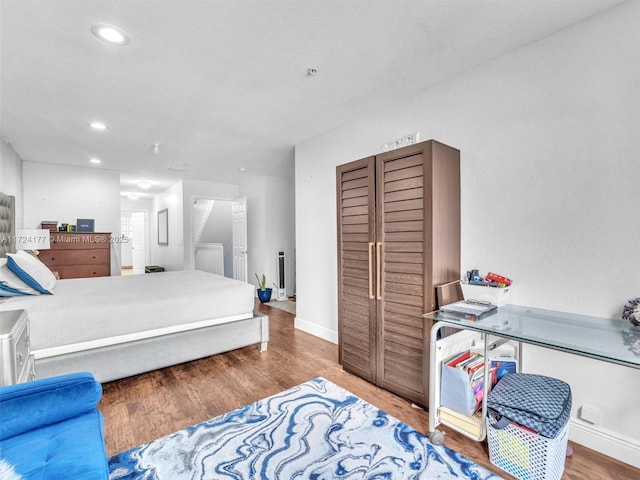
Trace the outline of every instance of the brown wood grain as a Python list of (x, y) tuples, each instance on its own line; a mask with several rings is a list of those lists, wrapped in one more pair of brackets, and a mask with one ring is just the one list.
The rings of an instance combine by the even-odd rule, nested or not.
[[(338, 278), (338, 316), (339, 362), (345, 370), (423, 405), (429, 403), (424, 372), (428, 370), (429, 344), (425, 342), (423, 312), (435, 310), (435, 279), (445, 278), (452, 280), (459, 277), (459, 151), (433, 140), (336, 166)], [(451, 232), (458, 232), (458, 239), (451, 237)]]
[(99, 276), (107, 276), (111, 274), (110, 261), (110, 233), (104, 232), (78, 232), (74, 233), (66, 232), (50, 232), (50, 249), (42, 250), (38, 258), (53, 271), (57, 272), (60, 278), (64, 279), (71, 278), (79, 278)]
[[(270, 317), (270, 341), (268, 351), (261, 353), (254, 347), (248, 347), (105, 384), (103, 397), (99, 406), (105, 418), (105, 438), (108, 454), (112, 455), (200, 422), (320, 376), (346, 389), (418, 430), (426, 434), (428, 429), (428, 413), (407, 400), (344, 371), (338, 363), (338, 346), (294, 328), (294, 315), (257, 303), (255, 308)], [(628, 480), (640, 478), (640, 470), (572, 442), (574, 453), (566, 462), (563, 480)], [(445, 445), (507, 479), (513, 479), (489, 462), (486, 442), (479, 443), (443, 427), (446, 434)]]

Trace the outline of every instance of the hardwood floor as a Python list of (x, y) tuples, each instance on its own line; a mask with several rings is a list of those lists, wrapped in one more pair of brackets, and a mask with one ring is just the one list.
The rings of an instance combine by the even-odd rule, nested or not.
[[(103, 384), (104, 393), (99, 407), (105, 418), (105, 437), (108, 454), (112, 455), (255, 401), (319, 376), (339, 385), (424, 433), (428, 430), (427, 413), (406, 400), (343, 371), (338, 363), (338, 349), (335, 345), (293, 328), (293, 315), (282, 310), (258, 304), (256, 309), (270, 316), (270, 342), (267, 352), (260, 353), (256, 347), (249, 347), (121, 380)], [(574, 455), (567, 459), (563, 479), (608, 479), (625, 480), (640, 478), (639, 470), (579, 445), (573, 444)], [(489, 463), (486, 443), (477, 443), (447, 428), (446, 433), (446, 445), (505, 478), (512, 478)]]

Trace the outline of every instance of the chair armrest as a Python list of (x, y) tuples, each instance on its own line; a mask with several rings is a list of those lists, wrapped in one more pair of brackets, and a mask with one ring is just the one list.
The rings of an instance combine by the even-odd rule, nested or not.
[(87, 372), (80, 372), (71, 374), (41, 379), (25, 383), (12, 385), (0, 388), (0, 441), (34, 429), (66, 420), (81, 414), (95, 409), (102, 396), (102, 385), (96, 381), (92, 374)]

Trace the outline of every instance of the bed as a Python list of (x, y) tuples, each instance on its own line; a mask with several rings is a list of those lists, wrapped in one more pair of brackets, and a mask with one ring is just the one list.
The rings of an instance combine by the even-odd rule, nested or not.
[[(57, 280), (53, 295), (24, 295), (0, 299), (0, 310), (25, 309), (29, 318), (31, 345), (38, 379), (81, 370), (91, 371), (101, 383), (251, 345), (257, 345), (261, 352), (266, 350), (269, 337), (268, 317), (254, 313), (254, 286), (200, 270), (165, 272), (140, 275)], [(10, 239), (14, 234), (13, 203), (10, 197), (0, 193), (0, 237), (5, 239), (0, 246), (0, 257), (12, 252)]]

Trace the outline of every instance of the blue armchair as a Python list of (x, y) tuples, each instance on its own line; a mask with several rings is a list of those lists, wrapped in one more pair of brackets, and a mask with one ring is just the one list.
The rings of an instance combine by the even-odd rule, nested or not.
[(90, 373), (83, 372), (32, 381), (0, 388), (0, 458), (13, 467), (16, 473), (25, 479), (108, 480), (109, 474), (103, 432), (103, 417), (96, 407), (102, 395), (102, 387)]

